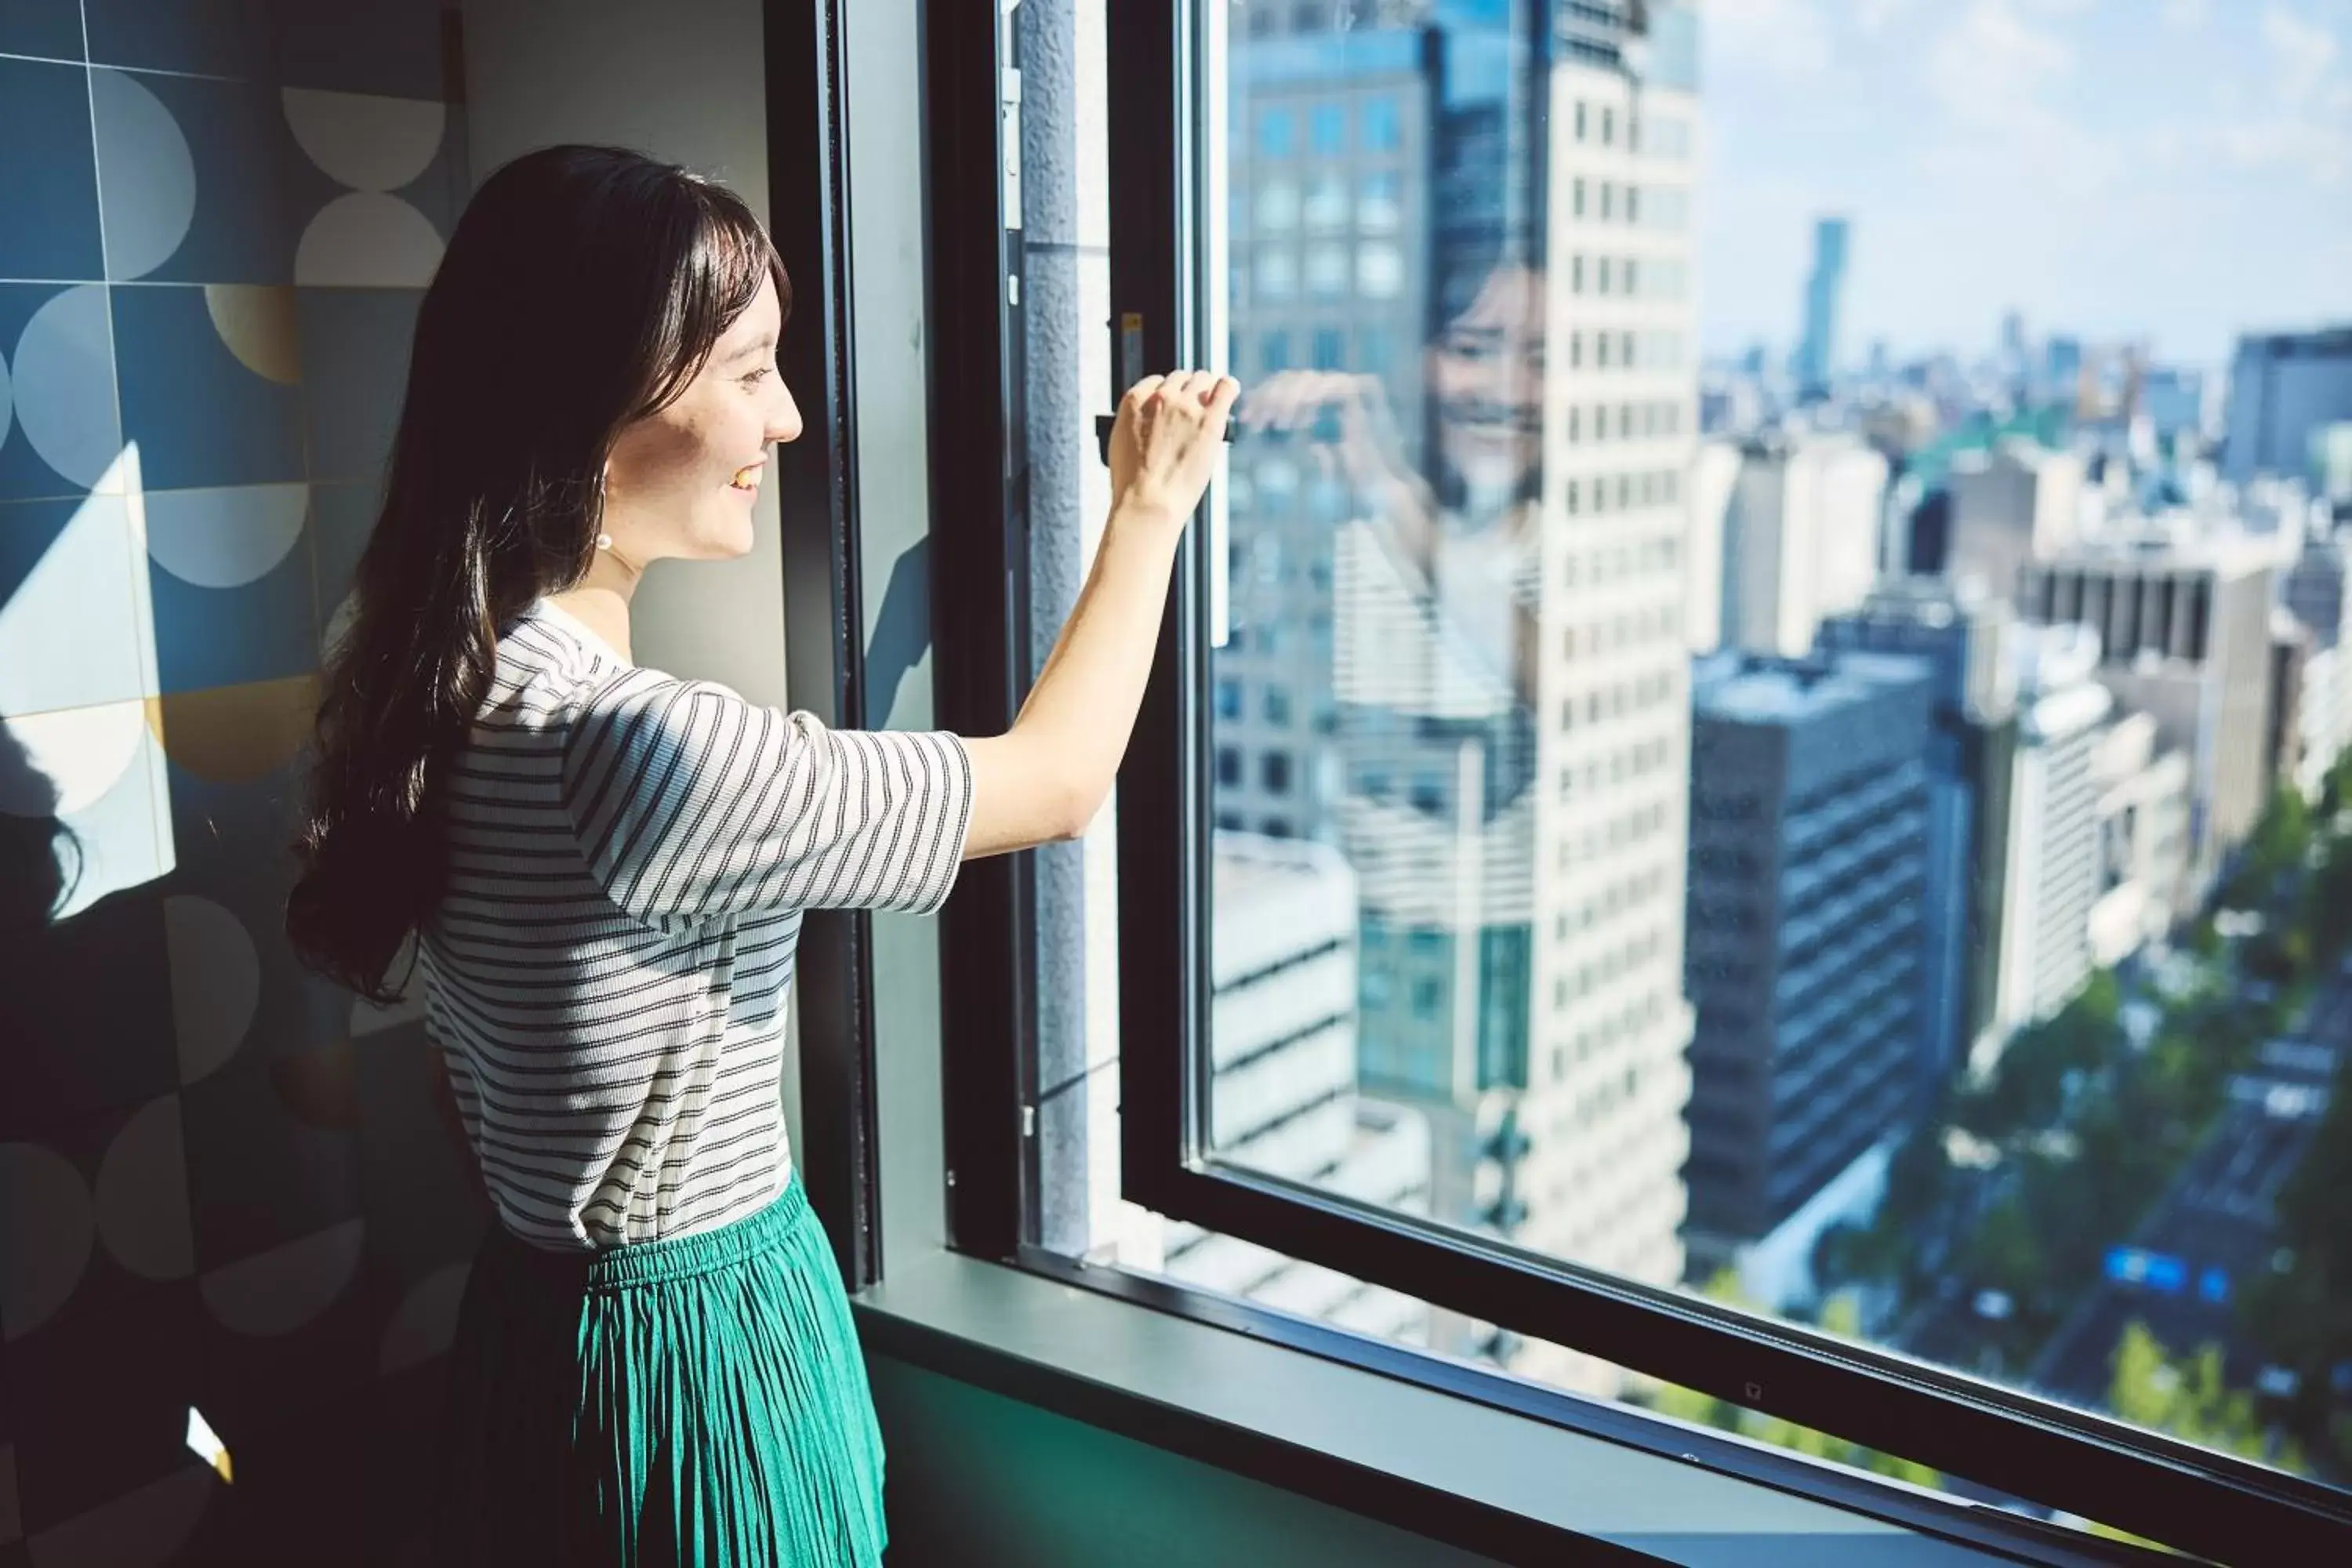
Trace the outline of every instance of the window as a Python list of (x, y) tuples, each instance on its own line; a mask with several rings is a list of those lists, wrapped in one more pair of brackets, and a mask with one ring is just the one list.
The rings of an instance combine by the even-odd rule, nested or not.
[(1373, 153), (1394, 152), (1401, 144), (1401, 135), (1398, 107), (1393, 98), (1381, 97), (1366, 100), (1360, 107), (1360, 133), (1363, 149)]
[(1339, 246), (1319, 245), (1309, 248), (1307, 258), (1307, 279), (1308, 290), (1318, 297), (1331, 298), (1345, 291), (1348, 279), (1348, 253)]
[(1286, 331), (1275, 331), (1265, 333), (1260, 340), (1260, 369), (1268, 374), (1290, 368), (1289, 336)]
[(1292, 155), (1295, 132), (1293, 115), (1288, 109), (1275, 108), (1263, 110), (1258, 117), (1258, 149), (1262, 156), (1271, 159), (1284, 159)]
[[(1784, 412), (1781, 353), (1698, 363), (1729, 306), (1689, 286), (1781, 242), (1769, 234), (1693, 232), (1688, 205), (1718, 194), (1715, 172), (1687, 159), (1697, 111), (1727, 145), (1803, 162), (1804, 93), (1736, 51), (1696, 88), (1645, 89), (1642, 122), (1610, 103), (1626, 86), (1563, 46), (1625, 8), (1566, 5), (1540, 58), (1470, 37), (1492, 7), (1353, 7), (1350, 31), (1292, 32), (1183, 62), (1232, 111), (1230, 145), (1199, 132), (1200, 105), (1139, 116), (1130, 62), (1113, 76), (1109, 119), (1127, 145), (1167, 152), (1173, 125), (1186, 170), (1223, 153), (1250, 237), (1180, 230), (1200, 203), (1120, 213), (1118, 264), (1141, 279), (1159, 359), (1212, 324), (1343, 381), (1325, 420), (1233, 442), (1255, 504), (1219, 514), (1245, 574), (1180, 574), (1164, 666), (1120, 788), (1118, 889), (1116, 1038), (1120, 1201), (1183, 1238), (1206, 1223), (1268, 1253), (1268, 1301), (1328, 1271), (1367, 1283), (1346, 1313), (1390, 1289), (1433, 1301), (1443, 1321), (1576, 1323), (1576, 1345), (1442, 1340), (1424, 1312), (1395, 1337), (1546, 1379), (1601, 1361), (1637, 1373), (1604, 1390), (1641, 1400), (1681, 1372), (1785, 1419), (1835, 1419), (1838, 1438), (1917, 1458), (1958, 1479), (2230, 1557), (2212, 1522), (2316, 1519), (2340, 1469), (2294, 1480), (2276, 1473), (2333, 1435), (2252, 1382), (2281, 1349), (2216, 1316), (2228, 1390), (2247, 1394), (2247, 1443), (2229, 1457), (2106, 1424), (2164, 1404), (2110, 1393), (2122, 1321), (2163, 1300), (2129, 1253), (2107, 1268), (2214, 1122), (2178, 1122), (2115, 1165), (2133, 1200), (2077, 1226), (2109, 1188), (2084, 1183), (2048, 1203), (2060, 1150), (2080, 1162), (2158, 1087), (2114, 1041), (2094, 978), (2062, 1031), (1973, 1016), (1970, 974), (1930, 976), (1925, 913), (1974, 967), (2000, 958), (1965, 901), (1934, 907), (1927, 860), (1875, 879), (1929, 834), (1932, 712), (1903, 721), (1920, 751), (1838, 778), (1832, 806), (1887, 791), (1888, 828), (1793, 812), (1762, 747), (1722, 777), (1708, 667), (1684, 661), (1685, 630), (1738, 613), (1740, 563), (1698, 529), (1679, 547), (1688, 438), (1738, 440)], [(1246, 1091), (1227, 1069), (1240, 1012), (1172, 957), (1229, 942), (1265, 878), (1323, 910), (1355, 965), (1333, 980), (1349, 1034), (1315, 1146), (1226, 1133)], [(1957, 133), (1932, 116), (1890, 114), (1909, 185), (1889, 190), (1875, 156), (1839, 162), (1874, 272), (1873, 312), (1908, 309), (1931, 343), (1952, 301), (1913, 298), (1877, 247), (1903, 246), (1906, 201), (1985, 202), (1944, 169)], [(1995, 1114), (1894, 1010), (1940, 986), (1954, 1003), (1953, 1065), (1981, 1027), (2023, 1051), (2083, 1049), (2098, 1065), (2006, 1122), (1991, 1176), (1953, 1118)], [(1971, 384), (1992, 344), (1958, 342), (1952, 368), (1920, 367), (1920, 399), (1944, 421), (1999, 423), (2015, 391)], [(1332, 163), (1316, 105), (1346, 105), (1351, 155), (1378, 148), (1380, 100), (1414, 114), (1415, 153), (1371, 174)], [(1405, 1119), (1431, 1164), (1386, 1190), (1362, 1184), (1373, 1103)], [(1432, 495), (1435, 572), (1383, 553), (1384, 508)], [(1460, 1107), (1507, 1105), (1528, 1150), (1475, 1170)], [(1554, 230), (1540, 269), (1510, 264), (1507, 224), (1538, 212), (1641, 229)], [(2032, 331), (2062, 332), (2062, 247), (2001, 275), (2012, 289), (2053, 279)], [(1475, 59), (1512, 77), (1502, 132), (1458, 101)], [(2060, 1331), (2105, 1336), (2063, 1391), (2033, 1376)], [(1759, 1066), (1720, 1071), (1716, 1034), (1745, 1006)], [(1866, 1189), (1895, 1209), (1821, 1225), (1822, 1195)], [(1345, 429), (1378, 429), (1391, 472), (1345, 468)], [(2116, 199), (2197, 246), (2199, 226), (2130, 188)], [(1518, 614), (1533, 600), (1549, 668), (1519, 670)], [(1392, 13), (1441, 46), (1372, 56)], [(1287, 176), (1301, 193), (1284, 229), (1268, 227), (1262, 187)], [(1525, 159), (1516, 126), (1561, 129), (1560, 156)], [(1201, 842), (1209, 812), (1244, 805), (1249, 831)], [(1840, 88), (1885, 102), (1881, 67), (1857, 60)], [(1754, 1261), (1801, 1257), (1829, 1300)], [(2157, 1371), (2193, 1384), (2195, 1342), (2166, 1348)], [(2064, 84), (2087, 108), (2120, 88), (2087, 70)], [(2246, 999), (2241, 975), (2207, 955), (2210, 994)], [(1151, 1266), (1203, 1279), (1203, 1253), (1178, 1247)], [(1289, 569), (1264, 584), (1258, 537), (1280, 537)], [(1525, 563), (1496, 543), (1498, 522), (1542, 542)], [(2050, 29), (2109, 27), (2097, 7), (2069, 7)], [(1295, 116), (1299, 144), (1266, 150), (1274, 110)], [(1895, 742), (1874, 721), (1822, 758)], [(1867, 411), (1832, 397), (1823, 427), (1856, 428)], [(1525, 1251), (1580, 1266), (1561, 1278), (1517, 1267)], [(1084, 1238), (1102, 1268), (1121, 1245), (1107, 1227)], [(1412, 1194), (1414, 1226), (1366, 1225)], [(1980, 279), (1915, 271), (1976, 300)], [(1401, 88), (1422, 58), (1461, 74)], [(2134, 67), (2179, 46), (2134, 34)], [(1758, 1103), (1803, 1106), (1801, 1124), (1756, 1114)], [(1590, 1270), (1613, 1270), (1642, 1289), (1612, 1295)], [(1978, 1310), (1985, 1289), (2007, 1290), (2007, 1317)], [(2252, 291), (2227, 301), (2232, 319), (2261, 316)], [(2259, 271), (2257, 247), (2210, 246)]]
[(1295, 225), (1298, 215), (1298, 199), (1297, 187), (1286, 180), (1267, 180), (1258, 186), (1255, 205), (1257, 224), (1263, 230), (1278, 231), (1289, 229)]
[(1313, 151), (1319, 155), (1335, 156), (1345, 151), (1345, 115), (1339, 104), (1327, 103), (1315, 106), (1310, 114), (1310, 133)]
[(1336, 174), (1318, 174), (1309, 182), (1303, 205), (1303, 218), (1307, 228), (1323, 231), (1344, 227), (1348, 217), (1347, 184)]
[(1268, 300), (1286, 299), (1294, 293), (1297, 281), (1296, 259), (1293, 253), (1286, 249), (1263, 250), (1258, 257), (1255, 279), (1258, 292)]

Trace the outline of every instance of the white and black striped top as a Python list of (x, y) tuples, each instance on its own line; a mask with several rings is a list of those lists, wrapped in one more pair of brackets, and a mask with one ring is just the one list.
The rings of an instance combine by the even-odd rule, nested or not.
[(803, 909), (814, 906), (935, 910), (953, 886), (969, 824), (972, 778), (967, 752), (952, 734), (832, 731), (810, 716), (753, 705), (720, 686), (631, 667), (571, 615), (541, 601), (500, 638), (496, 682), (444, 789), (450, 856), (446, 897), (419, 931), (428, 1027), (445, 1049), (453, 1092), (503, 1223), (524, 1240), (555, 1249), (601, 1248), (705, 1230), (753, 1214), (779, 1194), (789, 1172), (779, 1087), (783, 1011)]

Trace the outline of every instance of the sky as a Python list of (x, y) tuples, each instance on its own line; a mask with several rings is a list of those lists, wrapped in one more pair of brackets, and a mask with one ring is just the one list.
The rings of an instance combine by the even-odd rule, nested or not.
[(1795, 337), (1815, 217), (1838, 213), (1852, 223), (1842, 360), (1858, 361), (1881, 335), (1895, 352), (1991, 350), (2006, 310), (2021, 310), (2030, 335), (2068, 331), (2095, 342), (2145, 341), (2164, 363), (2221, 364), (2239, 333), (2352, 322), (2352, 0), (1701, 0), (1706, 161), (1699, 218), (1702, 338), (1709, 354), (1735, 353), (1759, 340), (1781, 354)]

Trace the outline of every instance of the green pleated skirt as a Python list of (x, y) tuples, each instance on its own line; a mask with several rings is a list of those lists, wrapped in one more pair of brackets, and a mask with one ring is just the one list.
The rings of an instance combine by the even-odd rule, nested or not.
[(796, 1176), (767, 1210), (712, 1231), (588, 1254), (561, 1255), (529, 1246), (494, 1223), (467, 1282), (449, 1362), (449, 1393), (433, 1527), (436, 1562), (449, 1564), (745, 1568), (865, 1568), (880, 1563), (885, 1542), (882, 1447), (848, 1307), (831, 1249)]

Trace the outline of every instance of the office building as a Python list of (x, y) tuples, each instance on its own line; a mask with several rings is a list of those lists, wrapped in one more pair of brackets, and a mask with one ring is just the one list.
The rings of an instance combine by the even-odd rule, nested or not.
[(1945, 488), (1948, 500), (1942, 555), (1943, 571), (1954, 579), (1975, 578), (1990, 595), (2013, 599), (2019, 591), (2020, 574), (2029, 563), (2056, 554), (2075, 538), (2084, 489), (2084, 467), (2080, 458), (2019, 438), (2007, 438), (1986, 449), (1961, 452), (1953, 459)]
[(1803, 301), (1802, 331), (1792, 369), (1800, 398), (1825, 396), (1838, 370), (1837, 357), (1843, 313), (1849, 234), (1849, 222), (1843, 217), (1822, 217), (1816, 223), (1811, 269), (1807, 281)]
[[(1435, 1217), (1655, 1284), (1679, 1279), (1687, 1013), (1680, 984), (1688, 718), (1684, 622), (1685, 502), (1696, 433), (1692, 205), (1698, 142), (1687, 29), (1667, 28), (1675, 6), (1647, 7), (1657, 38), (1633, 77), (1619, 49), (1630, 12), (1444, 4), (1339, 30), (1329, 15), (1271, 16), (1237, 42), (1232, 334), (1244, 375), (1336, 368), (1388, 405), (1404, 463), (1427, 485), (1442, 545), (1424, 562), (1401, 544), (1412, 521), (1317, 472), (1300, 443), (1238, 443), (1232, 521), (1232, 639), (1214, 658), (1219, 826), (1328, 841), (1356, 871), (1360, 945), (1356, 1054), (1365, 1090), (1418, 1113), (1430, 1137), (1429, 1210)], [(1606, 1392), (1616, 1373), (1597, 1364), (1536, 1364), (1550, 1352), (1441, 1319), (1432, 1331), (1443, 1348), (1496, 1353), (1544, 1376)], [(1349, 266), (1317, 262), (1318, 193), (1339, 191)], [(1423, 237), (1368, 272), (1363, 249)], [(1264, 717), (1278, 687), (1289, 730)]]
[[(1429, 1212), (1431, 1149), (1427, 1121), (1412, 1110), (1363, 1099), (1358, 1092), (1356, 1050), (1358, 901), (1355, 876), (1339, 852), (1324, 845), (1221, 833), (1213, 864), (1217, 910), (1212, 934), (1212, 1046), (1209, 1143), (1219, 1159), (1406, 1214)], [(1422, 1303), (1242, 1241), (1182, 1225), (1167, 1225), (1161, 1270), (1176, 1279), (1385, 1337), (1425, 1339), (1428, 1314)]]
[(1877, 576), (1887, 492), (1888, 463), (1882, 454), (1851, 436), (1776, 437), (1753, 438), (1740, 448), (1740, 469), (1724, 515), (1721, 624), (1722, 646), (1759, 653), (1798, 658), (1810, 650), (1822, 618), (1860, 605)]
[(2347, 652), (2347, 630), (2352, 628), (2352, 595), (2346, 593), (2347, 560), (2345, 539), (2329, 530), (2311, 532), (2293, 565), (2281, 576), (2280, 601), (2312, 638), (2302, 670), (2301, 697), (2297, 710), (2298, 762), (2293, 776), (2305, 799), (2316, 802), (2326, 774), (2352, 739), (2352, 653)]
[(2097, 676), (2126, 710), (2149, 712), (2158, 721), (2163, 746), (2183, 750), (2192, 759), (2194, 814), (2190, 876), (2182, 896), (2192, 904), (2209, 889), (2229, 850), (2244, 841), (2263, 806), (2275, 737), (2271, 717), (2275, 685), (2271, 631), (2272, 569), (2258, 550), (2223, 540), (2208, 545), (2116, 540), (2084, 544), (2026, 571), (2018, 605), (2021, 616), (2039, 625), (2084, 625), (2096, 634), (2101, 655)]
[(1985, 952), (1998, 951), (2003, 900), (2006, 780), (2016, 708), (2013, 616), (2007, 603), (1928, 576), (1883, 581), (1858, 609), (1823, 621), (1818, 647), (1828, 657), (1867, 651), (1923, 660), (1930, 673), (1932, 711), (1926, 756), (1928, 776), (1926, 874), (1922, 902), (1921, 1012), (1917, 1077), (1921, 1103), (1931, 1103), (1967, 1058), (1969, 1045), (1990, 1023), (1979, 973)]
[(1695, 655), (1714, 652), (1725, 644), (1724, 603), (1727, 564), (1726, 547), (1730, 512), (1744, 465), (1740, 443), (1713, 438), (1699, 445), (1685, 488), (1687, 521), (1685, 546), (1685, 628), (1687, 646)]
[(1983, 1068), (2014, 1029), (2053, 1015), (2080, 991), (2094, 969), (2089, 921), (2101, 887), (2097, 778), (2094, 764), (2116, 700), (2100, 681), (2100, 639), (2088, 626), (2066, 625), (2021, 628), (2015, 646), (2019, 720), (2013, 773), (2007, 890), (1993, 1026), (1972, 1042), (1972, 1067)]
[(2242, 485), (2260, 475), (2312, 477), (2315, 437), (2335, 422), (2352, 421), (2352, 324), (2308, 332), (2242, 337), (2232, 363), (2222, 459), (2222, 476)]
[(2092, 965), (2106, 969), (2167, 936), (2180, 912), (2180, 888), (2189, 869), (2190, 764), (2184, 751), (2162, 747), (2158, 722), (2147, 714), (2124, 714), (2109, 725), (2095, 744), (2091, 764), (2098, 840), (2098, 885), (2088, 917), (2088, 941)]
[(1916, 1095), (1934, 677), (1921, 659), (1860, 652), (1793, 661), (1727, 651), (1695, 664), (1687, 986), (1697, 1011), (1689, 1114), (1690, 1274), (1703, 1279), (1772, 1234), (1903, 1122)]

